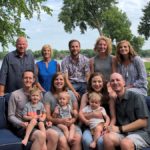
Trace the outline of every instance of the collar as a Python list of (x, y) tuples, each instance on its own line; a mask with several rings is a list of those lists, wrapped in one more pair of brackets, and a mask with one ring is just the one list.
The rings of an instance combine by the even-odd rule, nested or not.
[(128, 97), (128, 91), (126, 89), (124, 95), (120, 98), (121, 97), (117, 97), (117, 100), (121, 101), (126, 100), (128, 100), (129, 95)]
[[(72, 63), (76, 63), (75, 62), (72, 58), (70, 54), (69, 58)], [(81, 59), (81, 54), (80, 53), (78, 58), (77, 61), (78, 63)]]
[[(15, 56), (20, 57), (19, 53), (17, 52), (17, 48), (14, 52), (15, 54)], [(24, 56), (27, 56), (28, 54), (28, 52), (26, 50)]]

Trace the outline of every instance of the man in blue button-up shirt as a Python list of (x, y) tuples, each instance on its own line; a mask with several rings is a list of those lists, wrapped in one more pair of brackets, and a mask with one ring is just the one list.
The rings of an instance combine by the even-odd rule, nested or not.
[(22, 88), (22, 73), (26, 70), (30, 70), (34, 72), (35, 72), (35, 68), (34, 59), (33, 55), (30, 52), (26, 51), (28, 45), (27, 41), (25, 37), (19, 37), (16, 42), (16, 50), (9, 53), (4, 57), (2, 65), (0, 72), (0, 96), (3, 96), (5, 92), (6, 93), (9, 93), (16, 90), (20, 88)]

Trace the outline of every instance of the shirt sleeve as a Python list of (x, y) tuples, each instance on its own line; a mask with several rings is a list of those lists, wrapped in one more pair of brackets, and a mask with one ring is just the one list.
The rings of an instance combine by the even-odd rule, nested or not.
[(17, 117), (16, 114), (16, 100), (14, 94), (12, 93), (9, 100), (8, 105), (8, 119), (12, 124), (20, 126), (20, 125), (22, 122), (22, 120)]
[(136, 81), (135, 81), (133, 85), (135, 86), (133, 87), (141, 87), (145, 86), (143, 87), (147, 86), (147, 75), (144, 63), (140, 57), (138, 56), (134, 58), (133, 62), (136, 68), (138, 73), (138, 77)]
[(99, 108), (103, 110), (101, 110), (103, 116), (106, 116), (107, 115), (106, 111), (103, 107)]
[(66, 58), (64, 58), (61, 63), (61, 72), (66, 74), (67, 73), (68, 75), (68, 68)]
[(6, 83), (7, 76), (8, 70), (8, 55), (6, 55), (3, 60), (3, 61), (0, 72), (0, 84), (5, 85)]

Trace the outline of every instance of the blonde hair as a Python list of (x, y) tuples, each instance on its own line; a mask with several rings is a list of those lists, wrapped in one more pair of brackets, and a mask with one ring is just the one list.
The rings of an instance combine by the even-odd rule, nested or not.
[(109, 55), (112, 51), (112, 42), (110, 38), (103, 36), (102, 36), (100, 37), (96, 40), (96, 42), (94, 47), (94, 51), (98, 52), (97, 51), (97, 46), (100, 41), (103, 40), (105, 41), (107, 45), (107, 49), (106, 54)]
[(62, 95), (66, 97), (69, 103), (70, 96), (68, 92), (67, 91), (63, 91), (59, 93), (58, 96), (58, 100)]
[(88, 98), (90, 102), (92, 99), (95, 99), (99, 101), (100, 103), (102, 99), (102, 94), (96, 92), (92, 92), (88, 94)]
[(36, 92), (39, 92), (37, 93), (41, 94), (41, 90), (36, 86), (32, 86), (34, 87), (30, 88), (29, 93), (30, 91), (30, 96)]
[(43, 56), (43, 52), (47, 47), (49, 49), (51, 53), (51, 58), (53, 54), (53, 52), (52, 47), (48, 44), (44, 44), (46, 45), (43, 45), (42, 50), (41, 49), (42, 53)]

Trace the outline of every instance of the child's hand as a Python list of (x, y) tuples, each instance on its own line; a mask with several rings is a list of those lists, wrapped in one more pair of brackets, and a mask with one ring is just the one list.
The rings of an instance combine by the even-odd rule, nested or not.
[(46, 121), (46, 125), (47, 127), (51, 127), (52, 126), (52, 122), (50, 121)]
[(89, 126), (90, 122), (91, 121), (87, 120), (84, 122), (86, 126)]

